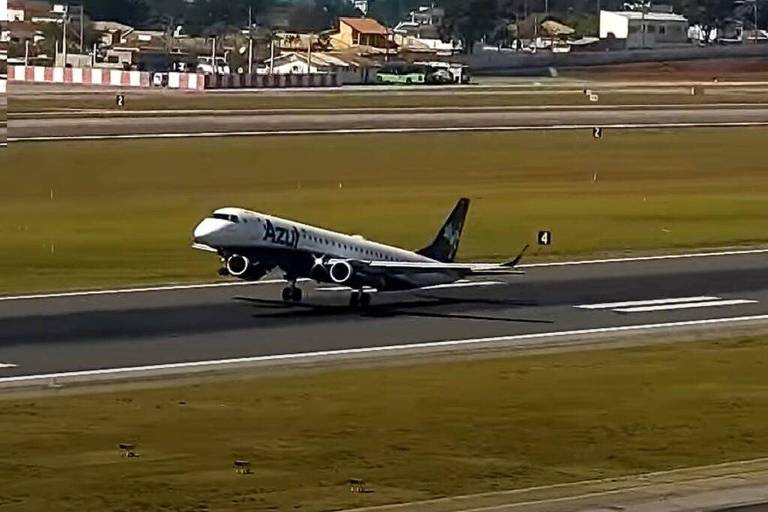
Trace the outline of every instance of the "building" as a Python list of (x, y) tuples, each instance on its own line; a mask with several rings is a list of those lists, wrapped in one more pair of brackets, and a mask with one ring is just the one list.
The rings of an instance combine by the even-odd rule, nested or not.
[(624, 41), (624, 47), (628, 49), (645, 48), (654, 48), (662, 46), (688, 44), (688, 21), (686, 17), (678, 14), (662, 12), (622, 11), (600, 11), (600, 38)]
[(124, 37), (134, 31), (133, 27), (118, 22), (110, 21), (93, 21), (91, 24), (91, 29), (100, 34), (100, 39), (102, 44), (108, 47), (123, 45)]
[(460, 41), (443, 41), (438, 38), (430, 38), (394, 33), (394, 41), (397, 45), (401, 53), (424, 54), (431, 54), (443, 56), (449, 56), (461, 53), (463, 46)]
[(358, 10), (364, 14), (367, 15), (370, 7), (370, 3), (369, 0), (353, 0), (353, 6)]
[(442, 24), (445, 17), (445, 11), (442, 7), (428, 6), (422, 6), (417, 9), (410, 12), (410, 21), (422, 25), (438, 26)]
[(388, 49), (393, 45), (389, 39), (389, 30), (373, 18), (357, 18), (341, 17), (339, 20), (339, 31), (331, 36), (332, 45), (336, 49), (346, 49), (360, 46), (364, 46), (381, 49)]
[(286, 52), (272, 59), (267, 59), (264, 63), (264, 67), (259, 69), (258, 72), (264, 74), (269, 72), (270, 68), (273, 74), (281, 75), (290, 74), (328, 74), (333, 73), (337, 75), (340, 83), (349, 84), (356, 84), (375, 83), (378, 66), (374, 61), (353, 55), (341, 54), (333, 54), (325, 52), (312, 52), (311, 57), (309, 52)]

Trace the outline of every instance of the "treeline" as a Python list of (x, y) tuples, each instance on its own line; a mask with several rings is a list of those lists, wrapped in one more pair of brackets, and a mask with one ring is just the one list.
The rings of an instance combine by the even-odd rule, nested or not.
[[(249, 12), (254, 22), (264, 25), (270, 25), (269, 15), (276, 10), (280, 11), (282, 17), (287, 17), (289, 24), (299, 30), (320, 30), (330, 27), (338, 16), (349, 16), (358, 14), (350, 2), (342, 0), (198, 0), (191, 2), (185, 0), (86, 0), (85, 9), (91, 19), (119, 21), (128, 25), (146, 28), (172, 28), (181, 24), (189, 35), (205, 35), (247, 27)], [(78, 0), (68, 0), (72, 3), (79, 3)]]
[[(339, 15), (359, 15), (349, 0), (196, 0), (192, 2), (185, 0), (86, 0), (86, 8), (92, 19), (118, 21), (134, 26), (166, 28), (182, 25), (188, 34), (203, 35), (246, 27), (249, 10), (257, 23), (264, 25), (274, 24), (269, 15), (279, 11), (283, 24), (286, 18), (291, 30), (320, 30), (331, 27)], [(370, 15), (391, 26), (408, 15), (409, 11), (419, 6), (434, 3), (446, 10), (446, 18), (440, 32), (445, 38), (454, 37), (469, 43), (485, 38), (491, 39), (505, 26), (532, 13), (549, 13), (554, 17), (581, 27), (585, 32), (596, 27), (598, 9), (621, 9), (625, 0), (370, 0)], [(661, 0), (657, 3), (671, 3), (676, 12), (686, 15), (692, 23), (714, 24), (734, 16), (747, 17), (750, 6), (739, 0)], [(762, 24), (768, 24), (768, 0), (757, 0)]]
[[(621, 10), (626, 3), (641, 5), (643, 0), (442, 0), (438, 3), (446, 9), (446, 18), (441, 30), (443, 37), (451, 37), (462, 40), (465, 48), (471, 48), (474, 42), (482, 40), (492, 43), (508, 39), (510, 25), (532, 14), (546, 14), (575, 28), (578, 35), (595, 35), (597, 31), (599, 10)], [(672, 5), (674, 12), (685, 15), (692, 24), (721, 25), (724, 21), (735, 18), (746, 20), (749, 27), (753, 20), (752, 14), (753, 4), (738, 0), (661, 0), (653, 3)], [(756, 0), (760, 17), (758, 22), (762, 28), (768, 24), (768, 0)]]

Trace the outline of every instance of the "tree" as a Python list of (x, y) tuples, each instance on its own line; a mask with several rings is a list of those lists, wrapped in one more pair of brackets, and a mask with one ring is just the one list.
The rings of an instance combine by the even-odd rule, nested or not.
[(445, 16), (442, 27), (440, 29), (441, 35), (444, 39), (453, 38), (460, 40), (466, 52), (471, 52), (475, 43), (482, 40), (498, 27), (501, 22), (498, 0), (448, 0), (441, 3), (445, 10)]

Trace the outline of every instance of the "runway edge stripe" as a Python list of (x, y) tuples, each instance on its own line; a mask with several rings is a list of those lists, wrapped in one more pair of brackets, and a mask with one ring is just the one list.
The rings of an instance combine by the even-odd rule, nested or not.
[[(472, 132), (507, 132), (593, 129), (596, 124), (559, 124), (535, 126), (527, 125), (503, 126), (433, 127), (403, 128), (365, 128), (270, 130), (203, 132), (182, 132), (92, 135), (8, 137), (8, 142), (42, 142), (108, 140), (132, 140), (154, 138), (166, 139), (193, 138), (279, 136), (324, 135), (382, 134), (413, 133), (449, 133)], [(744, 122), (637, 123), (605, 124), (599, 126), (604, 129), (647, 129), (761, 127), (768, 126), (768, 121), (750, 121)]]
[(768, 320), (768, 314), (751, 316), (731, 317), (686, 321), (610, 327), (518, 335), (424, 342), (335, 350), (211, 360), (117, 368), (76, 371), (0, 378), (0, 385), (60, 379), (76, 379), (80, 377), (91, 377), (129, 375), (137, 373), (145, 373), (149, 376), (157, 376), (172, 370), (189, 369), (225, 369), (226, 367), (252, 363), (285, 361), (305, 359), (322, 359), (348, 355), (371, 354), (405, 350), (418, 351), (431, 348), (440, 348), (464, 346), (486, 343), (496, 343), (580, 336), (661, 329)]

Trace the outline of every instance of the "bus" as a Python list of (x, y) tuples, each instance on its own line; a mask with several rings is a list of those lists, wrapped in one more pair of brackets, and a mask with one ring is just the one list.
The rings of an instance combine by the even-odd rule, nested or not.
[(404, 63), (389, 64), (378, 70), (377, 81), (382, 84), (403, 84), (407, 85), (416, 84), (460, 84), (469, 82), (469, 75), (467, 66), (460, 64), (456, 64), (441, 62), (417, 62), (412, 64)]
[(405, 63), (387, 64), (379, 70), (377, 74), (377, 82), (381, 84), (396, 84), (401, 85), (422, 84), (426, 83), (427, 71), (426, 66), (419, 66)]

